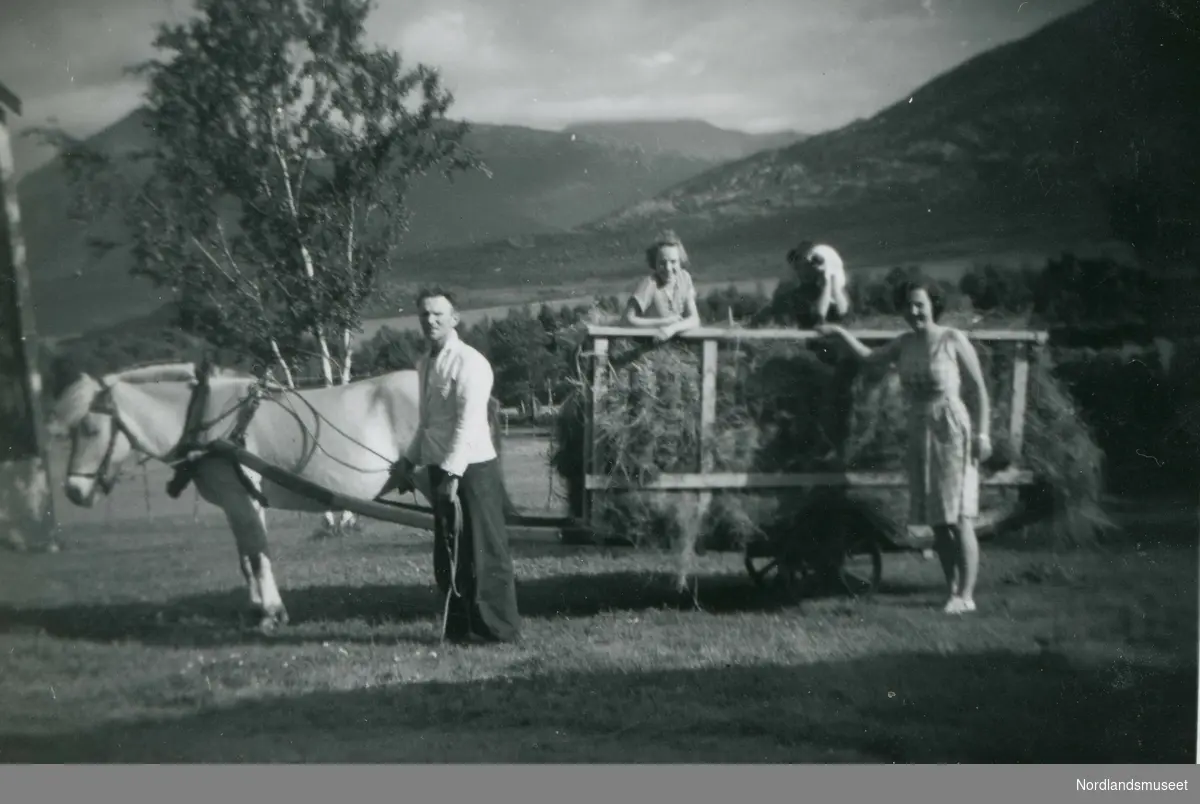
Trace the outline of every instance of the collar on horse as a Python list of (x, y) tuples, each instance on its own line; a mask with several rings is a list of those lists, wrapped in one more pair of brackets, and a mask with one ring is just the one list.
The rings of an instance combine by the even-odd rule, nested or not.
[[(206, 359), (197, 369), (197, 384), (189, 401), (183, 434), (179, 443), (164, 457), (168, 461), (179, 460), (172, 478), (167, 484), (166, 491), (171, 498), (178, 498), (192, 481), (201, 462), (208, 457), (208, 445), (200, 442), (199, 438), (207, 428), (203, 418), (211, 392), (210, 380), (212, 365)], [(238, 407), (238, 416), (230, 436), (231, 441), (241, 447), (245, 446), (246, 431), (262, 399), (263, 385), (259, 382), (252, 385), (247, 397)], [(267, 506), (267, 499), (250, 481), (240, 463), (234, 461), (236, 473), (239, 480), (249, 493), (263, 506)]]

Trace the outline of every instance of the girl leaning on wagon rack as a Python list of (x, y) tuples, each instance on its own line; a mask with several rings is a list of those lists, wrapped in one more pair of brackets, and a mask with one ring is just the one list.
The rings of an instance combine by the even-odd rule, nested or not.
[(682, 242), (674, 232), (666, 231), (645, 251), (650, 274), (639, 282), (628, 301), (622, 321), (625, 326), (656, 329), (656, 340), (661, 342), (668, 340), (683, 331), (700, 325), (695, 286), (689, 271), (690, 261)]

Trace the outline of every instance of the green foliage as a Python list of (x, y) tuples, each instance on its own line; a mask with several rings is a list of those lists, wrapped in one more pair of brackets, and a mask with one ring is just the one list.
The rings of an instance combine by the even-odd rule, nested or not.
[(412, 331), (397, 331), (383, 328), (369, 341), (361, 343), (355, 355), (355, 362), (359, 376), (374, 376), (393, 371), (414, 369), (424, 347), (420, 333)]
[(981, 266), (976, 266), (962, 276), (958, 286), (959, 290), (970, 302), (974, 309), (983, 312), (1024, 313), (1033, 306), (1039, 273), (1033, 270), (1004, 268), (988, 264)]
[(407, 224), (406, 193), (413, 179), (437, 168), (449, 174), (479, 164), (461, 144), (467, 126), (445, 120), (453, 97), (442, 89), (437, 71), (421, 64), (406, 73), (396, 52), (367, 47), (365, 23), (372, 4), (363, 0), (199, 0), (196, 17), (184, 23), (161, 25), (153, 45), (162, 55), (133, 69), (148, 82), (144, 119), (153, 144), (138, 157), (149, 167), (146, 180), (128, 179), (107, 158), (54, 130), (45, 135), (59, 146), (83, 207), (120, 205), (133, 243), (134, 273), (146, 277), (177, 299), (182, 327), (219, 346), (254, 355), (259, 365), (289, 364), (315, 349), (328, 382), (342, 333), (358, 331), (363, 306), (379, 297), (379, 278)]

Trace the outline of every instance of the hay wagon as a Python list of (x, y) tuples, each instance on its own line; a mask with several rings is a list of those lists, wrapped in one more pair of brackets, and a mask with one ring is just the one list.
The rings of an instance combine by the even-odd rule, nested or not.
[[(756, 341), (807, 341), (821, 336), (812, 330), (778, 329), (697, 328), (677, 336), (680, 341), (700, 344), (700, 383), (697, 427), (699, 447), (693, 472), (661, 473), (647, 479), (618, 476), (605, 470), (605, 459), (596, 448), (595, 411), (605, 398), (610, 375), (610, 345), (617, 339), (650, 340), (652, 331), (593, 325), (588, 328), (585, 350), (591, 363), (586, 382), (582, 472), (572, 513), (576, 525), (570, 538), (599, 543), (610, 536), (596, 519), (597, 502), (607, 495), (648, 492), (691, 496), (702, 518), (717, 494), (732, 492), (794, 492), (806, 500), (791, 521), (820, 523), (823, 538), (805, 538), (804, 527), (764, 533), (744, 545), (744, 565), (749, 576), (758, 586), (776, 588), (793, 598), (811, 582), (831, 583), (852, 594), (870, 594), (881, 582), (884, 552), (928, 550), (932, 533), (908, 527), (882, 538), (857, 525), (849, 507), (839, 510), (838, 506), (848, 490), (903, 490), (907, 484), (901, 471), (836, 471), (780, 472), (722, 471), (714, 468), (713, 439), (717, 413), (718, 358), (722, 347)], [(1001, 344), (1014, 351), (1007, 425), (1009, 464), (998, 471), (982, 473), (982, 489), (1024, 490), (1035, 485), (1035, 474), (1021, 464), (1029, 384), (1030, 350), (1043, 347), (1048, 333), (1035, 331), (978, 330), (967, 333), (976, 342)], [(902, 334), (895, 330), (854, 330), (854, 335), (867, 344), (885, 342)], [(1009, 519), (984, 510), (979, 523), (981, 538), (997, 531)]]

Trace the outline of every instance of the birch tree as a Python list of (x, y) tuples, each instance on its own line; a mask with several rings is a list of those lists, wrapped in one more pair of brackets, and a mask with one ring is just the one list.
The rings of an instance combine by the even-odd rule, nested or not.
[(371, 0), (196, 0), (194, 17), (184, 23), (160, 25), (154, 41), (157, 57), (129, 69), (147, 81), (143, 118), (150, 145), (124, 160), (100, 152), (56, 129), (38, 129), (41, 138), (58, 145), (68, 174), (78, 191), (79, 211), (91, 220), (120, 218), (125, 236), (92, 241), (101, 250), (123, 243), (130, 248), (131, 270), (163, 288), (176, 302), (181, 325), (218, 346), (252, 356), (260, 368), (278, 367), (286, 384), (293, 385), (293, 367), (315, 356), (326, 385), (350, 381), (354, 343), (367, 302), (379, 297), (395, 246), (408, 228), (407, 191), (414, 178), (438, 170), (449, 180), (459, 171), (487, 168), (462, 144), (468, 125), (446, 117), (454, 97), (442, 87), (438, 70), (421, 63), (408, 70), (396, 51), (367, 44), (366, 29)]

